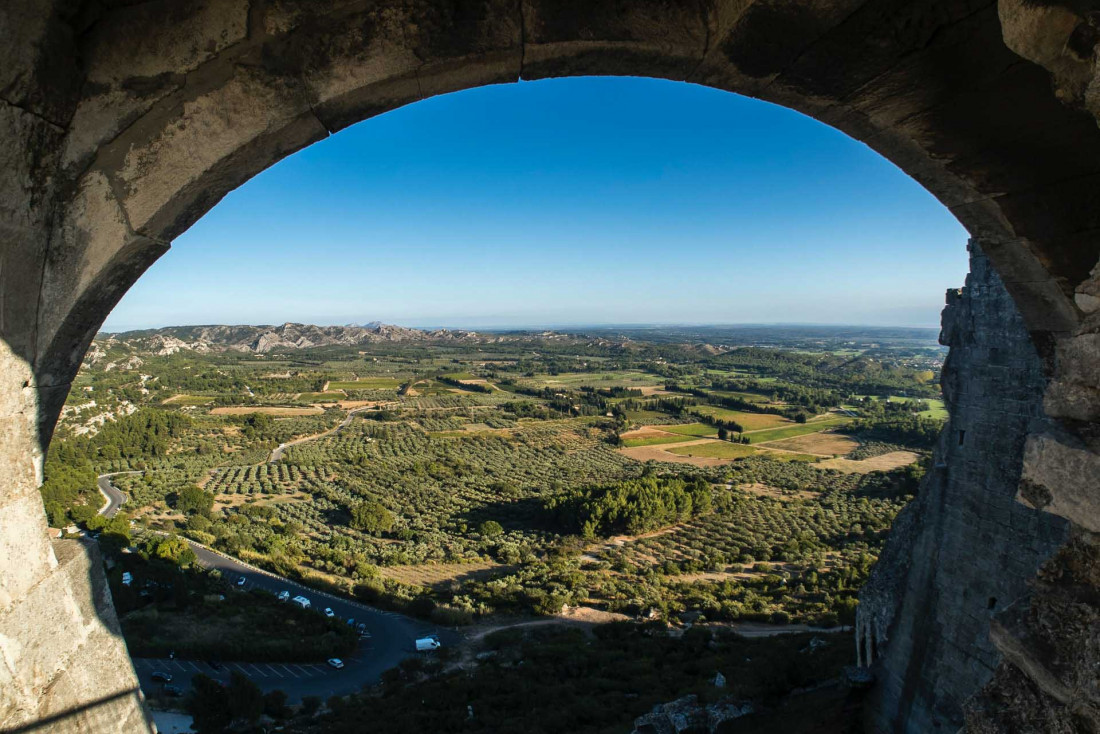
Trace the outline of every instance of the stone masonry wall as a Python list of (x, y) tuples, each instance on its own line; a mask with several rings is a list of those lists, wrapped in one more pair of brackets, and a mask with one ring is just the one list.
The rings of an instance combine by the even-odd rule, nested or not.
[(1027, 435), (1044, 422), (1042, 402), (1045, 385), (1043, 367), (1015, 305), (976, 241), (970, 242), (971, 272), (962, 290), (949, 292), (940, 341), (951, 348), (941, 380), (951, 417), (936, 448), (932, 467), (913, 503), (904, 510), (861, 597), (858, 630), (862, 658), (874, 657), (877, 682), (871, 696), (869, 730), (877, 732), (956, 732), (963, 724), (963, 704), (990, 680), (1002, 656), (989, 636), (992, 616), (1025, 598), (1037, 569), (1064, 543), (1068, 522), (1016, 502)]

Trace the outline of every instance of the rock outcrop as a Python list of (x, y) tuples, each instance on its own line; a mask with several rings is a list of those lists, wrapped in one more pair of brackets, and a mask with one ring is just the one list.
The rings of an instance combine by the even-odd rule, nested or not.
[(261, 354), (270, 352), (330, 346), (357, 346), (382, 342), (459, 340), (476, 336), (474, 332), (441, 329), (429, 331), (376, 323), (363, 326), (323, 326), (295, 323), (286, 323), (278, 326), (220, 325), (177, 327), (106, 334), (100, 336), (103, 341), (157, 354), (169, 354), (185, 349), (201, 352), (222, 351), (248, 351)]

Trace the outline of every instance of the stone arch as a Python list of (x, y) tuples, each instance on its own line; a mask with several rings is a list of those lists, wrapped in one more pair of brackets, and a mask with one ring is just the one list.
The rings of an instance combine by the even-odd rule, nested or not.
[[(428, 96), (482, 85), (570, 75), (638, 75), (685, 81), (757, 97), (798, 110), (865, 142), (925, 186), (963, 223), (995, 273), (974, 287), (1005, 288), (1011, 294), (1047, 381), (1044, 422), (1019, 429), (1027, 496), (1082, 528), (1097, 530), (1095, 490), (1080, 474), (1097, 466), (1089, 437), (1100, 414), (1100, 378), (1095, 373), (1100, 280), (1092, 275), (1100, 253), (1100, 145), (1093, 80), (1094, 17), (1079, 3), (970, 0), (840, 0), (824, 3), (795, 0), (639, 0), (229, 0), (71, 3), (27, 1), (0, 10), (12, 37), (0, 57), (0, 122), (14, 183), (0, 190), (0, 225), (6, 251), (0, 265), (0, 330), (9, 348), (2, 365), (10, 380), (15, 460), (23, 468), (46, 446), (61, 404), (91, 338), (120, 296), (177, 236), (237, 185), (289, 154), (353, 123)], [(26, 520), (33, 486), (24, 478), (14, 488)], [(890, 619), (879, 619), (872, 628), (877, 657)]]

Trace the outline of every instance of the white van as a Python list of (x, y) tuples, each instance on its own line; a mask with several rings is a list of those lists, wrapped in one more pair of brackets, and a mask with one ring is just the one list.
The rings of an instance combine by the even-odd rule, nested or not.
[(415, 640), (416, 651), (429, 651), (438, 649), (442, 646), (440, 642), (435, 636), (428, 636), (430, 637), (420, 638)]
[(310, 599), (300, 595), (295, 597), (290, 601), (304, 609), (310, 608), (311, 604)]

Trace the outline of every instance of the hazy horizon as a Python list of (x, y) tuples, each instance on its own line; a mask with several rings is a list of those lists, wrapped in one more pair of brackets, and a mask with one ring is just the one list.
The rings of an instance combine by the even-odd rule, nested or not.
[(947, 289), (961, 286), (967, 270), (966, 232), (953, 216), (920, 185), (865, 145), (790, 109), (687, 83), (633, 78), (571, 78), (485, 87), (427, 99), (365, 121), (296, 153), (240, 186), (191, 228), (127, 293), (102, 328), (113, 332), (184, 323), (344, 323), (461, 324), (466, 328), (503, 329), (535, 325), (755, 323), (873, 324), (935, 328)]
[(323, 327), (334, 327), (339, 326), (362, 327), (378, 323), (389, 326), (426, 331), (445, 329), (451, 330), (507, 332), (514, 331), (600, 329), (662, 329), (693, 328), (711, 329), (734, 328), (769, 328), (860, 329), (890, 329), (939, 330), (939, 325), (919, 325), (851, 323), (775, 322), (748, 322), (732, 323), (710, 322), (649, 322), (619, 323), (615, 322), (523, 324), (495, 326), (491, 325), (473, 326), (466, 324), (440, 323), (413, 324), (386, 322), (375, 320), (338, 323), (316, 323), (290, 320), (276, 323), (252, 323), (214, 322), (177, 324), (118, 329), (100, 329), (100, 334), (122, 334), (132, 332), (184, 328), (194, 328), (220, 326), (237, 327), (279, 327), (287, 323)]

